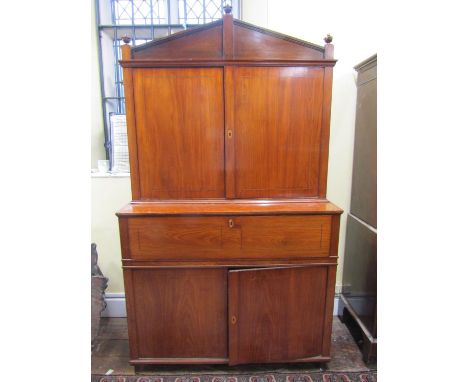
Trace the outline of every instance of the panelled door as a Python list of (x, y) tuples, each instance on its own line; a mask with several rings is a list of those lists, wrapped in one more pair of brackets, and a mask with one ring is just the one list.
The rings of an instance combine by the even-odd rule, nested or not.
[(243, 198), (309, 197), (318, 196), (322, 115), (323, 79), (324, 69), (319, 67), (226, 67), (223, 75), (223, 68), (139, 68), (133, 70), (135, 121), (136, 133), (138, 141), (137, 153), (140, 195), (140, 199)]
[(319, 67), (225, 67), (226, 124), (226, 193), (228, 198), (295, 197), (318, 196), (322, 113), (323, 83), (324, 69)]
[(132, 358), (153, 358), (163, 363), (172, 357), (190, 363), (223, 363), (227, 361), (227, 270), (220, 268), (215, 269), (199, 268), (185, 269), (165, 268), (125, 270), (125, 279), (127, 294), (127, 304), (129, 315), (129, 330)]
[(138, 141), (137, 153), (141, 199), (194, 198), (221, 198), (225, 196), (224, 183), (224, 115), (223, 92), (223, 68), (138, 68), (133, 71), (136, 134)]
[(327, 302), (328, 266), (304, 266), (302, 267), (290, 267), (232, 270), (228, 274), (229, 364), (282, 362), (287, 361), (302, 360), (322, 355), (325, 327), (324, 319)]
[(334, 285), (334, 268), (324, 264), (315, 265), (241, 269), (215, 268), (161, 268), (124, 270), (126, 288), (131, 286), (127, 301), (129, 316), (129, 334), (131, 341), (131, 356), (135, 359), (150, 358), (162, 363), (169, 358), (175, 358), (189, 362), (242, 364), (251, 363), (268, 363), (298, 361), (306, 362), (329, 356)]

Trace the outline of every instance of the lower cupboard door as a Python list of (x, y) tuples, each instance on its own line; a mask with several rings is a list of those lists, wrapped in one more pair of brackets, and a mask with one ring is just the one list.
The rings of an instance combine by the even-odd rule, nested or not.
[[(330, 301), (327, 305), (327, 285), (334, 284), (334, 278), (329, 283), (328, 266), (306, 266), (302, 267), (267, 268), (229, 271), (228, 278), (229, 334), (229, 364), (260, 363), (315, 360), (322, 356), (323, 344), (331, 340), (324, 337), (324, 331), (329, 338), (331, 330), (331, 320)], [(334, 271), (329, 276), (334, 277)]]
[(154, 269), (125, 270), (126, 292), (128, 297), (130, 350), (133, 359), (143, 359), (148, 363), (227, 363), (227, 270), (200, 268), (194, 269), (158, 268)]

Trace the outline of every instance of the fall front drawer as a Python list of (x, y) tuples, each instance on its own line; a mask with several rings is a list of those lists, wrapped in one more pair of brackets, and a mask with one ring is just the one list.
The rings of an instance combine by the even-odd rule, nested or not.
[(228, 259), (285, 259), (323, 257), (329, 256), (331, 229), (331, 215), (301, 215), (299, 216), (216, 216), (194, 217), (138, 217), (128, 218), (128, 234), (129, 254), (127, 258), (138, 260), (205, 260)]

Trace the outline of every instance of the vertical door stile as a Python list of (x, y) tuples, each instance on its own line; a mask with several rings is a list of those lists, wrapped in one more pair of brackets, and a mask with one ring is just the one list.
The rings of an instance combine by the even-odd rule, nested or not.
[(126, 292), (126, 297), (125, 301), (126, 305), (129, 343), (130, 356), (132, 360), (139, 358), (139, 339), (137, 329), (137, 318), (135, 312), (135, 299), (133, 285), (133, 275), (135, 271), (130, 269), (123, 269), (124, 284)]
[(331, 353), (331, 343), (332, 325), (333, 315), (334, 301), (336, 278), (336, 266), (329, 266), (327, 270), (327, 285), (325, 291), (325, 308), (324, 321), (323, 332), (322, 355), (329, 357)]
[(235, 185), (235, 146), (234, 117), (235, 110), (234, 99), (235, 99), (234, 92), (235, 91), (234, 84), (234, 67), (230, 66), (224, 66), (224, 90), (225, 112), (225, 188), (226, 198), (231, 199), (236, 198)]
[(239, 295), (238, 297), (239, 287), (239, 272), (228, 272), (228, 343), (229, 351), (228, 355), (229, 361), (229, 365), (234, 365), (238, 364), (238, 339), (239, 335), (238, 326), (238, 303)]
[(331, 106), (333, 71), (333, 67), (325, 67), (323, 70), (324, 73), (323, 86), (322, 118), (321, 123), (320, 152), (319, 180), (318, 187), (318, 196), (321, 198), (326, 198), (327, 185), (328, 169), (329, 146), (330, 130)]
[[(129, 159), (131, 183), (132, 200), (137, 200), (141, 198), (138, 154), (138, 144), (137, 135), (134, 93), (135, 89), (134, 88), (135, 84), (133, 80), (134, 70), (135, 69), (123, 67), (123, 79), (126, 92), (125, 100), (128, 142)], [(126, 60), (131, 59), (131, 53), (129, 45), (124, 45), (122, 48), (122, 59)]]

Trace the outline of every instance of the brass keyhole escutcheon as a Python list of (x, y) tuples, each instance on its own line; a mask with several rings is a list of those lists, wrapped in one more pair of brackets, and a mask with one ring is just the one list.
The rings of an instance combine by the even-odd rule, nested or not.
[(233, 315), (231, 318), (231, 322), (232, 324), (236, 324), (237, 320), (236, 316)]
[(227, 133), (228, 138), (232, 138), (233, 132), (232, 134), (232, 130), (228, 130)]
[(234, 223), (233, 219), (229, 219), (228, 222), (229, 227), (232, 228), (234, 227)]

